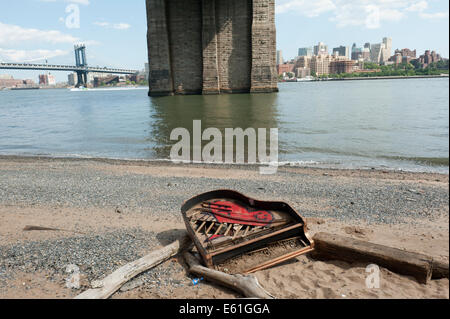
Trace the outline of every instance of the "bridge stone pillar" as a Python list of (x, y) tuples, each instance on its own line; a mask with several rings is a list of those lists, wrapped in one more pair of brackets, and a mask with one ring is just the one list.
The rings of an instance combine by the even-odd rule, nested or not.
[(251, 86), (251, 92), (266, 92), (277, 86), (276, 53), (276, 42), (275, 11), (275, 0), (260, 0), (258, 1), (253, 1), (253, 11), (252, 40), (252, 63)]
[(149, 78), (150, 94), (154, 96), (163, 95), (170, 95), (174, 93), (173, 81), (170, 58), (169, 41), (169, 37), (167, 21), (166, 0), (146, 0), (147, 10), (147, 15), (148, 31), (147, 36), (149, 49), (148, 52), (148, 56), (150, 68), (149, 73)]
[(276, 55), (276, 40), (274, 0), (146, 0), (147, 4), (149, 68), (149, 95), (198, 94), (239, 93), (246, 92), (277, 92)]
[(203, 94), (219, 94), (220, 92), (219, 78), (218, 61), (216, 22), (215, 0), (202, 0), (202, 14), (203, 18), (202, 20), (203, 24), (202, 33), (202, 47), (203, 51), (202, 55), (203, 59), (203, 86), (202, 90)]

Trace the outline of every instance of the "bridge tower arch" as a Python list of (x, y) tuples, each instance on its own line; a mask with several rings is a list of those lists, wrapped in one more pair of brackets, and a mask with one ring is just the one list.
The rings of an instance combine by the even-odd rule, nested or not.
[[(88, 67), (86, 55), (86, 47), (84, 44), (82, 44), (74, 46), (75, 58), (76, 67), (86, 68)], [(88, 81), (87, 74), (88, 76), (88, 71), (76, 71), (77, 75), (77, 87), (82, 86), (86, 86)]]

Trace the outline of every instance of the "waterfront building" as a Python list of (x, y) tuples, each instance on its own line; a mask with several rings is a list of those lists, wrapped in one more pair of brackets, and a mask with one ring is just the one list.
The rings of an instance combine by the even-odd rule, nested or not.
[(426, 50), (424, 54), (419, 57), (418, 60), (422, 67), (422, 68), (426, 68), (428, 66), (432, 63), (438, 62), (438, 61), (442, 60), (441, 56), (434, 51)]
[(297, 68), (295, 73), (297, 78), (305, 78), (311, 76), (311, 70), (312, 69), (303, 67), (301, 68)]
[(314, 46), (314, 55), (318, 56), (319, 55), (328, 55), (328, 46), (323, 43), (324, 42), (319, 42), (318, 45)]
[(331, 60), (331, 56), (329, 55), (317, 55), (312, 57), (311, 58), (311, 67), (310, 65), (311, 70), (311, 74), (315, 76), (319, 76), (329, 74), (329, 67)]
[(406, 64), (410, 62), (415, 59), (416, 59), (416, 50), (412, 50), (405, 48), (400, 50), (398, 49), (395, 50), (395, 54), (388, 60), (395, 64), (399, 64), (404, 63)]
[(313, 48), (311, 47), (306, 47), (302, 48), (299, 48), (298, 51), (298, 56), (302, 57), (303, 56), (311, 57), (313, 54)]
[(401, 64), (403, 60), (403, 58), (401, 54), (402, 53), (396, 52), (398, 53), (394, 53), (396, 54), (392, 56), (389, 60), (389, 62), (393, 62), (395, 64)]
[(310, 66), (311, 61), (311, 57), (307, 56), (301, 56), (297, 58), (295, 65), (295, 67), (300, 68), (309, 68)]
[(56, 80), (54, 76), (52, 74), (48, 73), (49, 74), (43, 74), (39, 75), (39, 85), (47, 86), (56, 85)]
[(414, 59), (416, 58), (416, 50), (411, 50), (407, 48), (405, 48), (400, 50), (398, 49), (395, 50), (395, 54), (400, 53), (402, 57), (410, 57)]
[(330, 62), (329, 67), (329, 74), (352, 73), (354, 71), (355, 61), (346, 59), (335, 59)]
[(32, 80), (28, 79), (24, 80), (20, 79), (14, 79), (12, 75), (3, 74), (5, 75), (0, 75), (0, 89), (7, 88), (28, 87), (30, 87), (35, 86), (35, 82)]
[(277, 69), (278, 75), (282, 75), (286, 73), (290, 72), (294, 73), (294, 69), (295, 65), (292, 63), (285, 63), (283, 64), (277, 65)]
[(13, 76), (8, 74), (0, 74), (0, 80), (12, 80), (13, 78)]

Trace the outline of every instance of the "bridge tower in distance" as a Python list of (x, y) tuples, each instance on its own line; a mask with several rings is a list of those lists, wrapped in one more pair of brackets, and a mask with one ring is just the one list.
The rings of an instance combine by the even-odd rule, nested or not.
[[(75, 56), (76, 68), (80, 68), (78, 67), (87, 68), (88, 64), (87, 65), (86, 51), (86, 47), (84, 44), (82, 44), (74, 46)], [(80, 85), (86, 86), (88, 80), (87, 79), (88, 72), (86, 71), (76, 71), (77, 75), (77, 87), (82, 86)]]

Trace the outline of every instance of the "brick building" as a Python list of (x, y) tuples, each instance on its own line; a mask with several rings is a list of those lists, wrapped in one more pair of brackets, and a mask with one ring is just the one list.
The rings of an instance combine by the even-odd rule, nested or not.
[(422, 65), (422, 68), (426, 68), (428, 66), (432, 63), (438, 62), (438, 61), (442, 60), (441, 56), (434, 51), (426, 50), (425, 53), (418, 58), (419, 63)]
[(277, 69), (278, 75), (283, 75), (285, 73), (290, 72), (294, 73), (294, 70), (295, 64), (291, 63), (285, 63), (283, 64), (277, 65)]
[(311, 67), (310, 65), (311, 70), (311, 74), (315, 76), (319, 76), (329, 74), (329, 66), (332, 59), (330, 55), (319, 55), (317, 56), (313, 56), (311, 59)]
[(355, 61), (351, 60), (334, 60), (330, 62), (329, 67), (329, 74), (352, 73), (354, 70)]

